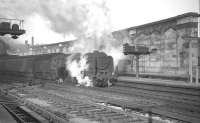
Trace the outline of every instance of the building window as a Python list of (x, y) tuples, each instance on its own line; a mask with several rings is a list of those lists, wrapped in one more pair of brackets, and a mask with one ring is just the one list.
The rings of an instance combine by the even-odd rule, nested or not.
[(63, 49), (63, 53), (67, 53), (67, 48), (65, 46)]
[(58, 47), (56, 50), (56, 52), (57, 54), (60, 50)]

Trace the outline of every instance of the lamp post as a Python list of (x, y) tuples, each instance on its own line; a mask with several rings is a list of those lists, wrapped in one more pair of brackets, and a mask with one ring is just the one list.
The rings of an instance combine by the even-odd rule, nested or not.
[[(198, 65), (199, 61), (199, 45), (200, 47), (199, 43), (200, 31), (200, 19), (198, 16), (198, 22), (197, 33), (198, 31), (197, 38), (198, 36), (197, 42), (198, 46), (197, 51), (197, 60), (196, 73), (196, 84), (200, 83), (199, 82), (199, 63)], [(200, 0), (197, 2), (199, 2), (198, 7), (199, 9), (198, 14), (200, 14)]]
[[(135, 39), (133, 39), (136, 33), (136, 30), (135, 29), (131, 29), (130, 31), (129, 29), (129, 36), (131, 40), (131, 43), (135, 45), (134, 46), (137, 50), (137, 46), (136, 41), (133, 40)], [(139, 78), (139, 62), (138, 64), (139, 60), (139, 56), (137, 57), (137, 55), (135, 61), (136, 59), (136, 65), (135, 63), (136, 67), (135, 66), (136, 70), (136, 72), (135, 70), (136, 74), (136, 78)], [(134, 65), (133, 60), (134, 62), (134, 57), (132, 54), (131, 59), (131, 72), (133, 72), (133, 67)], [(137, 68), (137, 66), (138, 66), (138, 67)]]
[[(198, 84), (199, 82), (199, 61), (200, 63), (199, 58), (199, 52), (198, 54), (199, 50), (199, 42), (200, 38), (199, 37), (195, 37), (189, 36), (187, 37), (183, 37), (183, 39), (185, 39), (189, 40), (189, 69), (190, 83), (193, 83), (193, 64), (192, 49), (192, 40), (196, 40), (198, 45), (197, 49), (196, 53), (197, 51), (197, 55), (195, 67), (195, 73), (196, 71), (195, 80), (196, 80), (195, 83)], [(198, 32), (199, 34), (199, 31)]]

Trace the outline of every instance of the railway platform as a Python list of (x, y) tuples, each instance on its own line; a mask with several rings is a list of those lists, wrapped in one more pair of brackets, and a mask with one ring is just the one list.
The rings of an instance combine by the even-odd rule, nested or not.
[(161, 79), (145, 78), (141, 78), (137, 79), (136, 77), (124, 76), (119, 76), (117, 81), (114, 85), (125, 90), (128, 90), (129, 93), (136, 94), (140, 95), (144, 97), (149, 97), (152, 99), (163, 101), (165, 104), (165, 106), (152, 108), (151, 111), (156, 114), (162, 115), (173, 118), (188, 122), (196, 123), (200, 122), (199, 112), (200, 110), (199, 106), (200, 102), (200, 84), (184, 82), (185, 81), (169, 80)]
[[(139, 78), (143, 78), (156, 79), (172, 80), (173, 82), (173, 80), (187, 83), (190, 81), (189, 76), (189, 75), (182, 74), (170, 73), (156, 73), (144, 72), (146, 73), (142, 72), (139, 74)], [(135, 72), (125, 72), (127, 73), (123, 73), (117, 74), (120, 76), (136, 77), (136, 76)], [(195, 79), (194, 77), (193, 79)]]
[(149, 84), (160, 85), (167, 86), (182, 87), (195, 88), (199, 88), (200, 90), (200, 82), (199, 84), (186, 82), (185, 81), (175, 80), (160, 79), (148, 78), (141, 78), (137, 79), (136, 77), (126, 76), (119, 76), (118, 79), (118, 81), (129, 82), (141, 83), (145, 84)]

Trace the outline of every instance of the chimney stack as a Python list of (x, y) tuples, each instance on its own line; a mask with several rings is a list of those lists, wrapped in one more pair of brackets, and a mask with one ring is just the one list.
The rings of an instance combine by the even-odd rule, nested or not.
[(28, 46), (29, 46), (28, 41), (29, 40), (25, 40), (25, 45)]
[(32, 46), (34, 46), (34, 39), (33, 35), (31, 39), (32, 43)]

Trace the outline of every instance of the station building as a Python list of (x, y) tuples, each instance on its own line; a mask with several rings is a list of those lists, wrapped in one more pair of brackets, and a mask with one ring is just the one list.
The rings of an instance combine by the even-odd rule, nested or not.
[[(197, 36), (198, 36), (198, 20), (199, 14), (195, 13), (187, 13), (162, 20), (154, 22), (128, 28), (112, 32), (113, 37), (116, 39), (118, 45), (123, 45), (123, 43), (129, 43), (135, 45), (143, 45), (151, 49), (156, 48), (157, 50), (154, 54), (140, 56), (140, 62), (139, 66), (140, 73), (146, 74), (167, 75), (173, 75), (187, 77), (191, 74), (195, 75), (197, 70), (196, 69), (198, 65), (199, 52), (199, 44)], [(62, 42), (50, 44), (40, 45), (33, 45), (33, 39), (32, 44), (28, 46), (22, 50), (16, 51), (15, 55), (16, 54), (21, 55), (33, 55), (49, 53), (59, 53), (57, 52), (66, 53), (70, 53), (70, 48), (76, 40)], [(135, 73), (135, 56), (127, 56), (126, 59), (120, 60), (118, 68), (120, 73), (124, 73), (133, 74)]]
[[(169, 75), (188, 76), (192, 73), (194, 75), (198, 65), (199, 51), (198, 33), (197, 28), (198, 30), (198, 19), (199, 15), (196, 13), (187, 13), (180, 15), (166, 19), (138, 26), (128, 28), (113, 32), (113, 36), (119, 41), (125, 43), (129, 43), (135, 45), (142, 45), (146, 46), (150, 48), (156, 48), (157, 50), (155, 53), (148, 55), (141, 56), (139, 66), (141, 73), (145, 73)], [(121, 72), (130, 73), (135, 73), (135, 57), (131, 56), (126, 59), (130, 62), (124, 62), (123, 67), (121, 65)]]
[(72, 53), (70, 52), (70, 48), (76, 41), (77, 40), (73, 40), (61, 42), (49, 44), (38, 45), (34, 45), (33, 37), (32, 39), (32, 43), (30, 44), (29, 45), (27, 41), (25, 42), (25, 46), (22, 48), (14, 51), (13, 50), (11, 54), (20, 55), (22, 56), (27, 55), (37, 55), (41, 54), (56, 53), (63, 53), (67, 54), (68, 53)]

